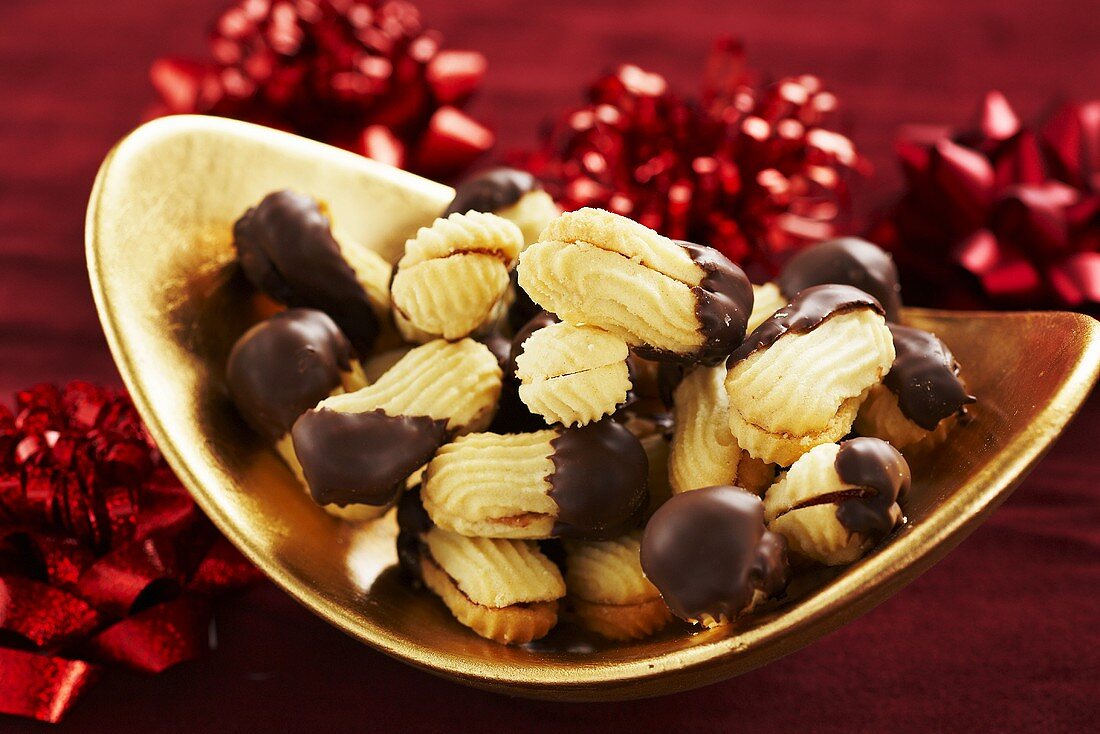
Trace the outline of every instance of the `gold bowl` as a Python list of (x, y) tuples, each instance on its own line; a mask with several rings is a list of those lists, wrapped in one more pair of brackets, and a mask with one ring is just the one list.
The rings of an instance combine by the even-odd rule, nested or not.
[(120, 141), (101, 166), (89, 204), (86, 233), (88, 265), (96, 302), (114, 357), (140, 411), (172, 467), (217, 527), (278, 585), (331, 624), (387, 654), (458, 682), (522, 696), (566, 700), (612, 700), (657, 695), (699, 686), (743, 673), (802, 647), (880, 603), (921, 574), (978, 526), (1036, 464), (1084, 401), (1100, 370), (1098, 322), (1073, 313), (967, 313), (906, 309), (905, 322), (937, 332), (955, 352), (979, 401), (973, 422), (956, 430), (939, 452), (914, 459), (914, 485), (903, 509), (909, 521), (860, 562), (840, 569), (800, 574), (783, 600), (733, 626), (702, 632), (678, 624), (652, 639), (626, 644), (595, 644), (564, 629), (529, 647), (505, 647), (479, 638), (453, 620), (438, 599), (403, 585), (395, 567), (393, 520), (383, 520), (354, 532), (315, 507), (276, 455), (245, 427), (225, 395), (222, 377), (228, 347), (259, 316), (233, 261), (230, 231), (234, 218), (269, 191), (292, 186), (326, 201), (341, 232), (395, 259), (405, 238), (442, 211), (454, 193), (449, 188), (329, 146), (265, 128), (216, 118), (180, 116), (150, 122)]

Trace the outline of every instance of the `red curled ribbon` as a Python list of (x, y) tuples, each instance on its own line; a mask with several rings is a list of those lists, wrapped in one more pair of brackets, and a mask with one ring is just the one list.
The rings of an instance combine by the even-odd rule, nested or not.
[[(893, 249), (903, 272), (925, 296), (944, 305), (960, 306), (993, 304), (1014, 307), (1094, 307), (1100, 303), (1100, 101), (1062, 105), (1039, 126), (1025, 127), (1002, 94), (990, 91), (983, 100), (975, 124), (968, 130), (908, 128), (896, 146), (909, 187), (887, 220), (871, 237)], [(981, 300), (966, 299), (967, 281), (959, 275), (966, 272), (981, 294)]]
[(76, 381), (63, 389), (44, 384), (16, 394), (14, 413), (0, 405), (0, 713), (58, 722), (100, 674), (103, 663), (152, 674), (201, 655), (208, 647), (211, 599), (252, 582), (259, 574), (213, 528), (167, 468), (125, 393)]

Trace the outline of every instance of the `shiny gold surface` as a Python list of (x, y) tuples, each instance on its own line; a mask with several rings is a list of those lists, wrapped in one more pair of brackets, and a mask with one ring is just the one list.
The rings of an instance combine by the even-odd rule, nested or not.
[(356, 535), (314, 507), (278, 459), (247, 430), (225, 397), (221, 378), (227, 347), (257, 315), (232, 264), (230, 224), (248, 206), (272, 190), (291, 186), (327, 200), (340, 232), (394, 257), (404, 238), (443, 209), (453, 193), (448, 188), (329, 147), (275, 131), (214, 118), (173, 117), (149, 123), (122, 141), (103, 163), (91, 198), (87, 221), (88, 263), (97, 304), (114, 356), (140, 410), (176, 472), (220, 529), (280, 586), (338, 628), (388, 654), (456, 681), (524, 696), (572, 700), (610, 700), (656, 695), (698, 686), (740, 674), (796, 650), (875, 606), (922, 573), (973, 530), (1010, 492), (1056, 438), (1092, 388), (1100, 363), (1097, 321), (1071, 313), (986, 314), (907, 310), (906, 321), (938, 333), (953, 348), (980, 403), (975, 418), (934, 455), (914, 459), (914, 487), (904, 507), (909, 522), (870, 556), (845, 569), (799, 576), (786, 600), (733, 627), (697, 633), (681, 625), (642, 643), (589, 646), (561, 631), (533, 649), (503, 647), (480, 639), (457, 624), (435, 598), (406, 589), (393, 569), (392, 520), (385, 520)]

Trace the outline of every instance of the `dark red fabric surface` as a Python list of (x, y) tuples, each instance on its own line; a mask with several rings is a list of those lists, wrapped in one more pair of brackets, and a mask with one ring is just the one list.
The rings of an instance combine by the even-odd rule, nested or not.
[[(113, 672), (56, 731), (167, 731), (422, 730), (521, 731), (530, 729), (665, 730), (1087, 730), (1100, 712), (1100, 487), (1100, 399), (1094, 398), (1053, 452), (995, 516), (937, 567), (881, 607), (820, 642), (764, 669), (696, 692), (626, 704), (568, 705), (513, 700), (452, 685), (401, 665), (346, 638), (266, 583), (228, 606), (218, 617), (218, 652), (150, 679)], [(843, 99), (855, 139), (877, 167), (878, 177), (856, 191), (863, 212), (882, 202), (898, 179), (890, 156), (893, 131), (904, 121), (963, 121), (984, 89), (999, 86), (1025, 116), (1037, 113), (1056, 95), (1094, 96), (1100, 93), (1100, 16), (1090, 0), (1051, 2), (813, 2), (602, 2), (563, 0), (552, 3), (420, 1), (428, 22), (445, 32), (451, 46), (482, 49), (492, 64), (484, 93), (473, 109), (498, 127), (503, 148), (529, 145), (540, 121), (577, 100), (582, 85), (610, 64), (629, 59), (667, 74), (676, 87), (690, 91), (714, 33), (743, 33), (755, 64), (776, 74), (818, 72)], [(222, 4), (221, 0), (172, 0), (87, 3), (79, 0), (0, 0), (0, 395), (37, 380), (79, 378), (117, 381), (88, 293), (82, 253), (83, 209), (96, 167), (111, 144), (133, 126), (151, 97), (144, 72), (155, 55), (202, 53), (204, 24)], [(45, 731), (45, 726), (0, 717), (0, 732)]]

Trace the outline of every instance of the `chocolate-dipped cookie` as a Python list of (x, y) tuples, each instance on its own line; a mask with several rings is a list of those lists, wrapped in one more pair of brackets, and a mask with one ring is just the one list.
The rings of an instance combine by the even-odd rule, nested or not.
[(752, 308), (752, 287), (742, 270), (712, 248), (671, 240), (636, 222), (610, 212), (594, 209), (584, 209), (557, 217), (519, 259), (519, 284), (535, 302), (570, 324), (596, 326), (622, 338), (642, 357), (663, 361), (717, 364), (740, 343)]
[(472, 211), (492, 213), (505, 218), (517, 225), (523, 233), (525, 243), (534, 242), (542, 230), (552, 219), (560, 214), (560, 210), (535, 177), (524, 171), (506, 167), (497, 167), (485, 170), (464, 180), (456, 187), (455, 196), (443, 216)]
[(761, 461), (787, 466), (815, 446), (838, 440), (849, 432), (857, 412), (871, 387), (879, 382), (889, 370), (895, 356), (891, 335), (884, 319), (881, 305), (870, 295), (849, 285), (823, 285), (804, 289), (774, 316), (752, 332), (727, 360), (726, 388), (730, 403), (730, 429), (742, 449)]
[(764, 507), (758, 497), (738, 487), (717, 486), (698, 489), (674, 496), (653, 515), (645, 529), (641, 547), (641, 565), (647, 577), (657, 588), (672, 612), (683, 619), (710, 627), (732, 621), (766, 599), (779, 593), (786, 586), (789, 570), (786, 555), (787, 545), (782, 535), (768, 531), (764, 523)]
[[(314, 198), (292, 191), (284, 190), (272, 193), (238, 219), (233, 228), (234, 243), (242, 270), (255, 287), (281, 303), (294, 307), (316, 308), (330, 315), (360, 354), (368, 354), (379, 332), (379, 321), (375, 309), (388, 307), (387, 284), (390, 267), (377, 255), (361, 248), (350, 259), (332, 234), (329, 219)], [(380, 303), (374, 303), (368, 290), (378, 290)]]
[(550, 429), (524, 434), (469, 434), (443, 447), (429, 465), (423, 478), (422, 495), (425, 508), (438, 526), (469, 536), (537, 539), (559, 537), (593, 540), (615, 538), (638, 524), (647, 500), (648, 459), (640, 441), (624, 427), (609, 418), (580, 428)]
[(966, 413), (967, 406), (975, 401), (961, 378), (959, 365), (946, 345), (933, 334), (915, 328), (890, 324), (896, 355), (891, 370), (880, 385), (874, 387), (861, 407), (855, 423), (855, 431), (862, 435), (883, 438), (899, 449), (922, 442), (933, 443), (943, 439), (950, 427)]
[(902, 517), (898, 500), (908, 491), (911, 481), (910, 470), (903, 456), (891, 445), (877, 438), (860, 437), (836, 444), (818, 446), (799, 459), (765, 494), (764, 505), (769, 529), (786, 537), (793, 554), (828, 565), (846, 564), (858, 559), (893, 529)]
[(893, 322), (900, 318), (901, 304), (898, 272), (891, 255), (876, 245), (857, 237), (844, 237), (818, 243), (801, 250), (787, 262), (775, 282), (783, 296), (789, 299), (809, 287), (828, 284), (850, 285), (870, 294), (883, 306), (887, 320)]

